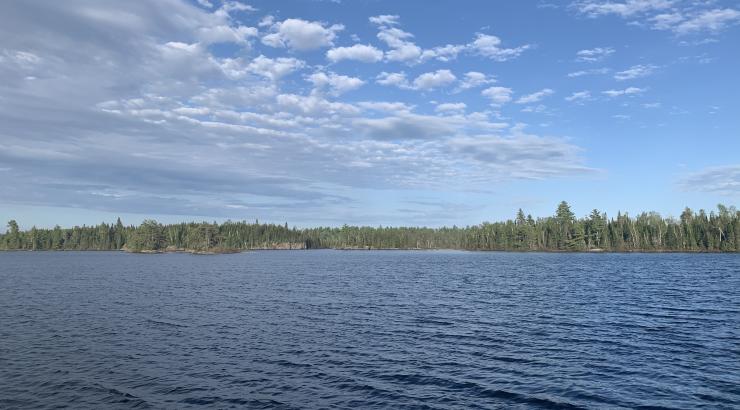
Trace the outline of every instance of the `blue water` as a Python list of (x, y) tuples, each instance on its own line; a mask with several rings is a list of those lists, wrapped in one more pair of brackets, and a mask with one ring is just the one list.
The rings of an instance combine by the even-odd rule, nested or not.
[(676, 254), (547, 254), (470, 252), (328, 251), (268, 251), (216, 256), (169, 255), (138, 255), (110, 252), (0, 253), (0, 408), (181, 408), (205, 406), (216, 408), (614, 408), (740, 408), (740, 255)]

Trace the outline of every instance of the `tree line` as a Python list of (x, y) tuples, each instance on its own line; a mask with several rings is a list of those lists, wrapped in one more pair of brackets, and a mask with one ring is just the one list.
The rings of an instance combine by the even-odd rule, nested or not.
[(146, 220), (137, 226), (124, 226), (119, 218), (115, 224), (102, 223), (98, 225), (66, 228), (20, 230), (16, 221), (9, 220), (6, 233), (0, 235), (0, 250), (126, 250), (136, 252), (153, 252), (179, 250), (212, 252), (257, 249), (315, 249), (326, 248), (349, 249), (442, 249), (520, 251), (617, 251), (740, 252), (740, 210), (719, 204), (712, 212), (684, 210), (678, 218), (665, 218), (654, 212), (641, 213), (635, 217), (620, 213), (611, 218), (595, 209), (587, 217), (577, 218), (566, 201), (559, 204), (554, 216), (535, 218), (519, 210), (514, 219), (463, 227), (428, 228), (424, 227), (385, 227), (351, 226), (298, 229), (278, 224), (265, 224), (246, 222), (161, 224), (153, 220)]

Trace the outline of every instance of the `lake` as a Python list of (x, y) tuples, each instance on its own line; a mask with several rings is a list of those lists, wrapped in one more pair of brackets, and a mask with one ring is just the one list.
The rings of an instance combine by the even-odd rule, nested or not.
[(0, 408), (169, 408), (206, 407), (223, 408), (635, 408), (740, 408), (740, 254), (576, 254), (428, 251), (319, 251), (262, 251), (212, 256), (180, 254), (142, 255), (113, 252), (0, 252)]

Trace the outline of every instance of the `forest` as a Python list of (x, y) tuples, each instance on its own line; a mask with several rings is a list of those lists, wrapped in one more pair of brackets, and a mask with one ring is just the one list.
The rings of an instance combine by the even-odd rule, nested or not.
[(519, 209), (514, 219), (497, 222), (485, 222), (475, 226), (430, 228), (422, 227), (387, 227), (351, 226), (298, 229), (285, 225), (227, 221), (223, 223), (195, 222), (164, 225), (153, 220), (145, 220), (139, 226), (124, 225), (119, 218), (115, 224), (102, 223), (98, 225), (47, 229), (33, 228), (22, 232), (15, 220), (8, 221), (6, 233), (0, 235), (0, 250), (124, 250), (132, 252), (158, 252), (181, 251), (199, 253), (216, 253), (258, 249), (444, 249), (501, 251), (686, 252), (740, 252), (740, 212), (733, 206), (718, 205), (716, 210), (709, 212), (684, 209), (679, 218), (665, 218), (654, 212), (642, 213), (634, 217), (619, 212), (614, 218), (594, 209), (588, 216), (577, 218), (564, 200), (558, 206), (554, 216), (534, 218)]

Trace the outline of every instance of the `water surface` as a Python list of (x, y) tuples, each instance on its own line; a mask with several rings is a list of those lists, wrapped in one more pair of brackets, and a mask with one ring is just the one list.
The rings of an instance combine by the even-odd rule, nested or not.
[(217, 408), (622, 408), (738, 408), (740, 404), (740, 254), (549, 254), (425, 251), (269, 251), (201, 257), (187, 254), (137, 255), (113, 252), (0, 252), (0, 408), (174, 408), (206, 406)]

